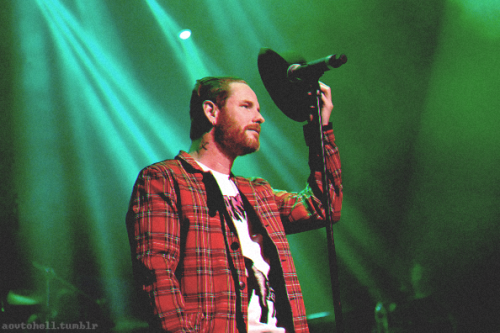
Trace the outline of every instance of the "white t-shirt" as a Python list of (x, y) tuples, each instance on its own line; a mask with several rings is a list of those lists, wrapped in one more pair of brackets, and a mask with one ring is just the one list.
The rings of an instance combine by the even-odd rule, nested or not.
[[(237, 232), (241, 247), (242, 253), (245, 258), (250, 259), (253, 264), (251, 270), (247, 270), (247, 276), (252, 275), (258, 282), (260, 294), (264, 295), (265, 301), (258, 296), (255, 289), (252, 290), (248, 306), (248, 333), (254, 333), (258, 332), (263, 333), (284, 333), (286, 329), (276, 326), (277, 322), (274, 306), (274, 292), (269, 285), (268, 277), (270, 269), (269, 265), (262, 256), (260, 244), (252, 239), (249, 232), (247, 216), (240, 194), (234, 182), (230, 179), (229, 175), (221, 173), (211, 169), (199, 162), (198, 163), (204, 171), (210, 171), (215, 178), (223, 195), (227, 210), (232, 220)], [(262, 302), (268, 306), (261, 306)]]

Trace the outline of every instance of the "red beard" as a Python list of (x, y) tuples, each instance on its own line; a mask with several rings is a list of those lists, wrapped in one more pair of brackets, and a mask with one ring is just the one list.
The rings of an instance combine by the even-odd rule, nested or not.
[(237, 121), (229, 117), (223, 117), (219, 125), (216, 126), (214, 134), (216, 142), (227, 152), (235, 157), (238, 156), (242, 156), (257, 151), (260, 146), (259, 138), (260, 128), (260, 124), (251, 124), (241, 128)]

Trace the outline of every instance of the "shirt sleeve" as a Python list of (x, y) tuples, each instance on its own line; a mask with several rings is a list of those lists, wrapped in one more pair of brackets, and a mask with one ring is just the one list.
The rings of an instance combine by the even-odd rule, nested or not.
[(179, 283), (175, 275), (180, 256), (181, 225), (177, 205), (177, 198), (173, 177), (169, 177), (167, 173), (150, 167), (141, 171), (134, 186), (127, 218), (135, 278), (145, 294), (147, 300), (154, 313), (153, 324), (169, 332), (195, 332), (200, 313), (196, 311), (190, 311), (185, 308), (185, 302), (181, 292)]
[[(326, 225), (325, 212), (323, 205), (323, 162), (321, 156), (321, 143), (318, 131), (314, 127), (314, 123), (304, 126), (304, 132), (306, 139), (306, 143), (309, 147), (309, 157), (310, 175), (305, 189), (298, 193), (291, 193), (284, 191), (274, 190), (276, 201), (280, 210), (280, 215), (287, 233), (293, 233), (321, 227)], [(331, 209), (331, 218), (333, 222), (337, 222), (340, 218), (343, 195), (343, 189), (341, 175), (341, 164), (338, 149), (335, 143), (335, 138), (331, 124), (323, 128), (324, 134), (324, 141), (326, 168)]]

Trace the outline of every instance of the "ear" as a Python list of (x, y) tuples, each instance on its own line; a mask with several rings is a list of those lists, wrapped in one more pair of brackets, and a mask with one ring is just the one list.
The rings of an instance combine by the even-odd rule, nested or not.
[(205, 100), (203, 103), (203, 109), (206, 116), (208, 120), (212, 125), (216, 124), (219, 112), (219, 109), (217, 105), (213, 102), (209, 100)]

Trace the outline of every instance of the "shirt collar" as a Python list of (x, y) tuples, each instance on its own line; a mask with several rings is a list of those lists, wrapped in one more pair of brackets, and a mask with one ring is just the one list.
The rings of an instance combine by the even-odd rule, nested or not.
[[(204, 171), (201, 167), (196, 161), (190, 154), (186, 152), (181, 150), (177, 156), (176, 158), (181, 160), (185, 162), (191, 166), (194, 171), (204, 173), (211, 172), (209, 171)], [(233, 173), (231, 171), (230, 175), (230, 179), (232, 179), (235, 177)]]

